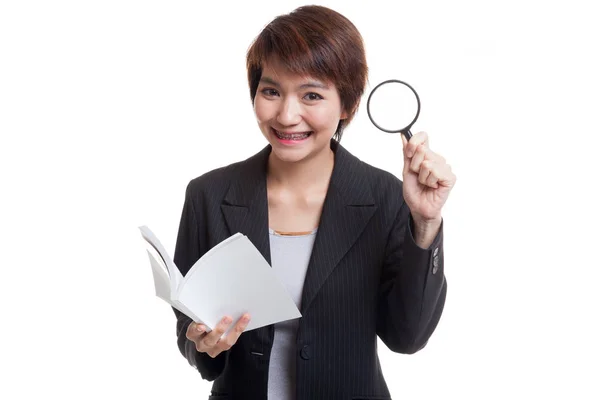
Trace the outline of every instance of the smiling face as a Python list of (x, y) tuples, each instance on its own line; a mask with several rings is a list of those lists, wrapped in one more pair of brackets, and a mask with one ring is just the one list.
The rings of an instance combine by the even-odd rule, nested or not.
[(340, 97), (336, 88), (332, 83), (309, 77), (296, 75), (289, 72), (277, 62), (270, 62), (264, 66), (254, 101), (254, 108), (259, 126), (263, 134), (272, 146), (272, 154), (281, 161), (290, 163), (308, 160), (330, 152), (330, 141), (336, 131), (340, 120), (347, 118), (347, 114), (342, 108)]

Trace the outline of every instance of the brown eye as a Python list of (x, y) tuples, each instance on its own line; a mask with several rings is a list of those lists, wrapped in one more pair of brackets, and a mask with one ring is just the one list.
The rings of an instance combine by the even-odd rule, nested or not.
[(277, 96), (278, 94), (278, 92), (276, 90), (268, 88), (262, 90), (262, 93), (267, 96)]
[(312, 92), (310, 93), (309, 93), (304, 97), (308, 100), (314, 101), (317, 100), (323, 99), (323, 97), (316, 93)]

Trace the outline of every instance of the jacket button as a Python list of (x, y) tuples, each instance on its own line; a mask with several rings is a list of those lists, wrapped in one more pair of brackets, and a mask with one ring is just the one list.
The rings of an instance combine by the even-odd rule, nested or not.
[(438, 272), (439, 266), (439, 259), (437, 255), (433, 257), (433, 269), (432, 273), (435, 274)]
[(309, 360), (310, 358), (310, 348), (308, 345), (304, 345), (301, 350), (300, 353), (301, 358), (305, 360)]

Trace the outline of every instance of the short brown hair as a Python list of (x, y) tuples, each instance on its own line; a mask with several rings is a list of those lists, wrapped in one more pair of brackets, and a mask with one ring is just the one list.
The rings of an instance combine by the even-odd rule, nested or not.
[(368, 70), (362, 37), (354, 24), (338, 12), (322, 6), (302, 6), (288, 14), (278, 16), (266, 26), (253, 42), (247, 53), (247, 71), (252, 103), (254, 101), (264, 65), (271, 57), (277, 58), (287, 70), (296, 74), (307, 75), (334, 83), (340, 96), (342, 107), (348, 114), (348, 118), (339, 122), (334, 139), (340, 142), (343, 130), (350, 122), (355, 114), (366, 86)]

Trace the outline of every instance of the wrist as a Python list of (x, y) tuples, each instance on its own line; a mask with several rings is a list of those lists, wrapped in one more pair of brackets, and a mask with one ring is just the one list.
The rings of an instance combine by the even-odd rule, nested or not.
[(416, 216), (413, 214), (411, 214), (414, 222), (415, 231), (423, 231), (438, 230), (441, 225), (442, 221), (442, 217), (443, 216), (439, 215), (433, 218), (425, 218), (420, 216)]
[(433, 242), (438, 233), (442, 223), (442, 218), (443, 217), (439, 216), (435, 218), (427, 219), (413, 216), (414, 236), (415, 243), (420, 247), (425, 249), (429, 247)]

